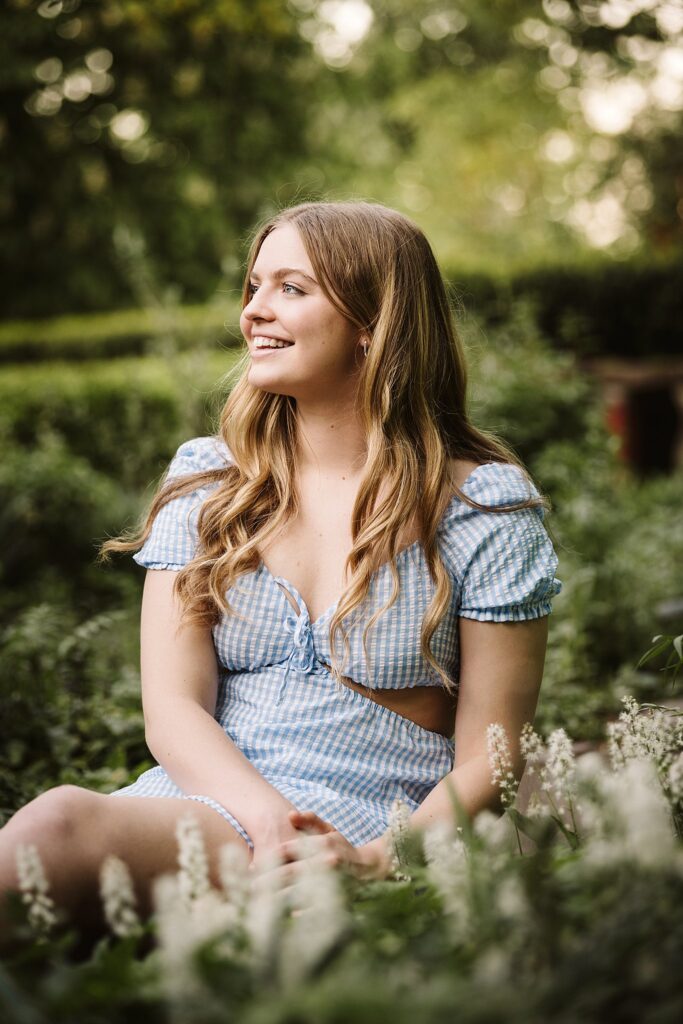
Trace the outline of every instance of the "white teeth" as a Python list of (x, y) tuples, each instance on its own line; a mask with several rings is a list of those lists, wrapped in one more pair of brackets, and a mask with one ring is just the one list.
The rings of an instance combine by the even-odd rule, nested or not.
[(277, 339), (273, 339), (260, 336), (254, 336), (252, 340), (255, 348), (280, 348), (289, 347), (290, 343), (284, 342)]

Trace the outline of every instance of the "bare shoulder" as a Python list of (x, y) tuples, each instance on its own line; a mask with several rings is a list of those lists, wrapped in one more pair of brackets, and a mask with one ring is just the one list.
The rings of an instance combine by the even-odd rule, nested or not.
[(471, 473), (481, 464), (475, 461), (460, 459), (450, 459), (449, 463), (451, 480), (451, 484), (461, 488)]

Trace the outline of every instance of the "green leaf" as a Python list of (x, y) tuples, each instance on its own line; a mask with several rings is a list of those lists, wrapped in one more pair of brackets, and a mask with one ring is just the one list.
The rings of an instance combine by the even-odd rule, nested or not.
[(572, 849), (575, 850), (579, 847), (580, 843), (578, 834), (567, 828), (563, 821), (558, 817), (553, 815), (552, 817), (568, 841)]
[(508, 808), (506, 812), (519, 830), (521, 832), (539, 845), (544, 845), (556, 831), (555, 826), (551, 823), (557, 819), (546, 816), (539, 818), (532, 818), (525, 815), (514, 808)]

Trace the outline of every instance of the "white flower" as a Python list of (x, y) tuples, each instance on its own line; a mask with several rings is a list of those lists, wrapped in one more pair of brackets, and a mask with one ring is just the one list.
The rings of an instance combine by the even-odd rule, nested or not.
[(466, 845), (449, 821), (435, 821), (425, 828), (423, 835), (423, 848), (427, 865), (427, 874), (439, 894), (455, 940), (463, 941), (467, 938), (471, 924), (470, 884), (469, 875), (469, 855)]
[(547, 813), (547, 806), (543, 801), (538, 790), (534, 790), (530, 795), (525, 812), (527, 817), (532, 818), (543, 818)]
[[(289, 895), (289, 904), (293, 909), (292, 917), (282, 935), (280, 946), (280, 959), (279, 968), (281, 981), (287, 987), (300, 983), (309, 975), (348, 927), (348, 916), (338, 873), (321, 858), (309, 855), (306, 868), (296, 876)], [(301, 852), (301, 858), (306, 858), (306, 849)], [(315, 839), (310, 836), (302, 836), (303, 840)], [(311, 844), (310, 853), (317, 847)]]
[(621, 771), (614, 773), (605, 772), (594, 779), (596, 793), (587, 804), (593, 804), (586, 816), (590, 823), (583, 860), (587, 864), (610, 865), (616, 863), (631, 862), (645, 868), (680, 866), (682, 857), (674, 832), (669, 805), (662, 792), (655, 767), (650, 759), (630, 759)]
[(681, 752), (676, 759), (670, 765), (667, 775), (667, 786), (672, 803), (676, 804), (683, 802), (683, 752)]
[(242, 922), (246, 913), (250, 890), (250, 881), (248, 873), (249, 861), (249, 855), (243, 846), (232, 843), (226, 843), (219, 851), (219, 874), (222, 888), (226, 902), (234, 908), (236, 922)]
[(518, 924), (528, 909), (528, 901), (521, 882), (518, 876), (509, 874), (501, 878), (495, 889), (495, 903), (500, 916)]
[(407, 804), (399, 798), (395, 798), (392, 803), (390, 813), (388, 826), (391, 854), (391, 867), (395, 878), (402, 880), (409, 880), (410, 876), (402, 871), (406, 861), (406, 843), (409, 830), (409, 824), (410, 812)]
[(172, 999), (188, 999), (201, 996), (202, 987), (195, 975), (191, 958), (196, 942), (194, 924), (198, 917), (189, 912), (186, 899), (182, 897), (177, 875), (159, 876), (153, 883), (153, 897), (162, 984), (167, 996)]
[(207, 855), (201, 832), (195, 818), (190, 815), (179, 820), (176, 831), (179, 845), (179, 870), (177, 875), (165, 875), (155, 880), (153, 892), (162, 978), (167, 995), (183, 1008), (194, 1000), (207, 996), (208, 990), (195, 968), (195, 958), (201, 947), (210, 942), (214, 955), (226, 959), (244, 958), (243, 942), (247, 907), (251, 890), (251, 882), (247, 874), (248, 855), (244, 849), (233, 844), (226, 844), (219, 852), (220, 891), (210, 885)]
[(514, 832), (510, 830), (506, 815), (497, 815), (486, 807), (477, 813), (473, 820), (472, 827), (475, 834), (480, 839), (483, 846), (489, 856), (504, 858), (515, 846)]
[(31, 925), (38, 933), (45, 934), (56, 924), (57, 919), (55, 905), (49, 894), (49, 887), (42, 863), (36, 846), (32, 844), (20, 844), (16, 851), (16, 863), (22, 900), (28, 909), (28, 918)]
[(577, 787), (581, 800), (575, 807), (579, 814), (581, 831), (594, 834), (602, 828), (602, 802), (604, 798), (602, 784), (603, 778), (611, 774), (606, 758), (596, 751), (588, 751), (577, 759), (576, 773)]
[(132, 935), (140, 931), (140, 923), (136, 910), (136, 900), (132, 878), (126, 863), (110, 853), (105, 859), (100, 870), (100, 890), (105, 918), (114, 933), (121, 937)]
[(187, 815), (178, 820), (176, 828), (176, 835), (179, 847), (179, 859), (180, 870), (178, 874), (179, 892), (189, 906), (193, 902), (210, 891), (208, 861), (202, 833), (195, 816)]
[(546, 755), (546, 749), (542, 739), (534, 730), (530, 723), (526, 722), (523, 726), (520, 735), (520, 751), (526, 763), (526, 773), (532, 776), (536, 771), (536, 766), (544, 763)]
[(235, 955), (234, 928), (235, 910), (219, 893), (212, 889), (199, 896), (189, 904), (178, 875), (164, 875), (156, 879), (153, 886), (153, 894), (162, 980), (166, 994), (172, 999), (184, 1004), (206, 995), (205, 986), (195, 969), (194, 956), (205, 943), (213, 943), (218, 956), (231, 957)]
[(510, 969), (509, 957), (505, 949), (499, 945), (494, 945), (486, 948), (477, 958), (473, 966), (473, 975), (478, 983), (490, 987), (494, 987), (503, 983), (509, 979)]
[(580, 783), (591, 783), (601, 778), (608, 769), (604, 756), (595, 750), (589, 750), (578, 759), (576, 764), (577, 774), (577, 778)]
[(283, 888), (276, 878), (273, 870), (282, 864), (282, 860), (275, 851), (271, 851), (251, 877), (250, 893), (245, 922), (251, 952), (252, 966), (260, 973), (266, 974), (275, 963), (282, 924), (287, 904), (287, 898)]
[(576, 770), (576, 763), (571, 740), (567, 735), (564, 729), (560, 728), (553, 731), (549, 738), (545, 770), (542, 774), (543, 786), (546, 790), (552, 790), (557, 799), (564, 797), (570, 800), (574, 790)]
[(428, 865), (437, 865), (449, 861), (455, 841), (458, 837), (452, 823), (446, 820), (437, 819), (429, 824), (422, 833), (423, 852)]
[(491, 723), (487, 728), (487, 749), (492, 783), (500, 788), (502, 806), (512, 805), (516, 795), (518, 784), (513, 772), (511, 755), (506, 731), (500, 723)]
[(613, 769), (617, 770), (625, 765), (629, 760), (647, 758), (653, 761), (661, 775), (665, 775), (671, 764), (677, 757), (683, 747), (683, 715), (677, 712), (660, 709), (647, 710), (640, 708), (632, 696), (626, 696), (621, 699), (626, 709), (620, 713), (618, 721), (607, 724), (608, 747)]

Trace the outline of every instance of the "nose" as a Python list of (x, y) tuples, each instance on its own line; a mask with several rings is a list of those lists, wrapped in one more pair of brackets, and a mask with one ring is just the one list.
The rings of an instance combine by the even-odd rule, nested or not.
[(242, 315), (246, 320), (268, 319), (271, 315), (269, 306), (261, 286), (251, 297), (247, 304), (243, 307)]

